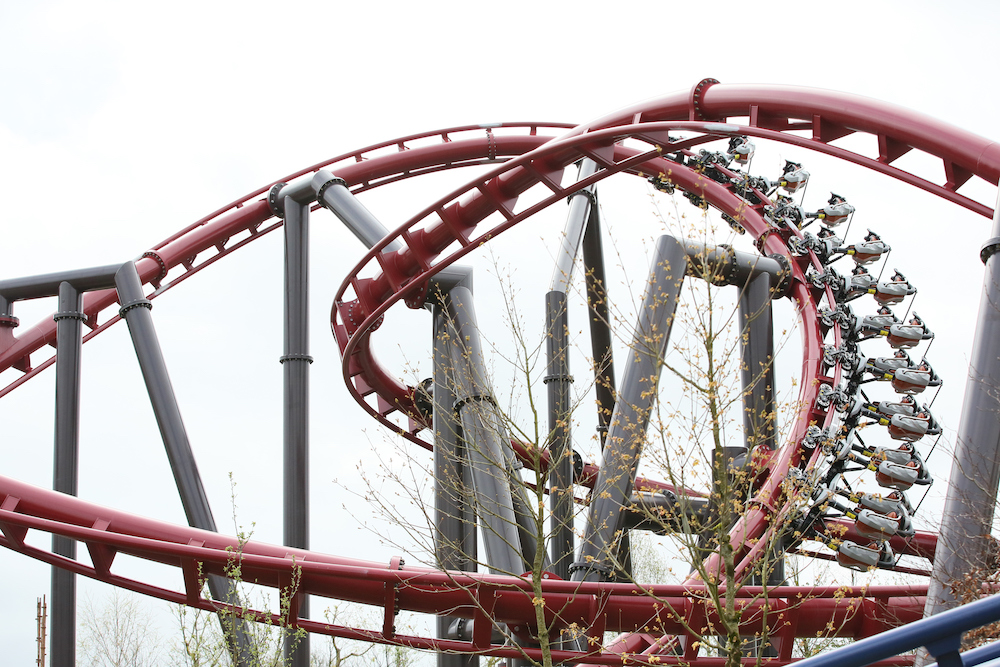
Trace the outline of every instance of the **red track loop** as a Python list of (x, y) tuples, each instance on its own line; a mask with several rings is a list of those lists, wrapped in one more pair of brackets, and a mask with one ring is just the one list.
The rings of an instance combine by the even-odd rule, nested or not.
[[(410, 390), (376, 361), (369, 340), (382, 315), (394, 304), (410, 298), (415, 304), (430, 277), (480, 244), (575, 191), (618, 172), (668, 174), (673, 183), (741, 222), (756, 239), (761, 253), (789, 255), (785, 236), (772, 232), (760, 213), (728, 188), (658, 156), (735, 133), (771, 139), (823, 152), (891, 176), (987, 216), (992, 210), (956, 192), (973, 174), (995, 184), (1000, 176), (1000, 148), (993, 142), (913, 112), (865, 98), (819, 90), (772, 86), (733, 86), (704, 81), (690, 93), (678, 93), (640, 104), (575, 128), (556, 140), (551, 135), (569, 125), (525, 123), (459, 127), (401, 138), (342, 155), (286, 177), (284, 181), (327, 167), (357, 191), (444, 169), (501, 162), (505, 163), (434, 203), (380, 242), (344, 282), (334, 307), (332, 326), (344, 354), (344, 376), (355, 399), (381, 422), (422, 444)], [(0, 477), (0, 544), (34, 558), (146, 594), (208, 609), (217, 604), (202, 598), (195, 582), (198, 562), (209, 572), (221, 573), (238, 542), (232, 538), (142, 518)], [(493, 609), (496, 619), (529, 632), (534, 613), (524, 579), (386, 566), (251, 542), (242, 547), (244, 575), (271, 587), (282, 587), (294, 561), (303, 568), (302, 592), (386, 607), (387, 586), (396, 592), (392, 609), (477, 616), (468, 591)], [(815, 289), (804, 279), (804, 269), (819, 261), (812, 255), (792, 261), (791, 296), (801, 316), (804, 346), (799, 413), (789, 439), (767, 463), (767, 475), (750, 509), (730, 534), (744, 573), (789, 508), (782, 504), (782, 483), (789, 468), (802, 462), (800, 443), (809, 422), (829, 425), (835, 416), (815, 407), (818, 382), (838, 383), (839, 366), (833, 378), (821, 378), (822, 342), (816, 311), (818, 301), (833, 294)], [(565, 623), (576, 622), (587, 628), (633, 632), (615, 651), (594, 655), (557, 651), (553, 659), (601, 664), (672, 664), (681, 659), (671, 655), (651, 656), (662, 643), (640, 631), (653, 622), (667, 635), (686, 632), (660, 602), (623, 584), (581, 584), (551, 580), (542, 583), (551, 609), (565, 604)], [(779, 624), (777, 665), (790, 661), (792, 637), (813, 635), (831, 623), (840, 636), (861, 637), (920, 617), (924, 593), (908, 586), (847, 591), (839, 588), (770, 589), (771, 615), (800, 595), (810, 598)], [(278, 226), (261, 196), (271, 184), (187, 227), (155, 247), (137, 264), (142, 281), (156, 286), (153, 297)], [(0, 389), (0, 398), (52, 363), (51, 356), (32, 368), (31, 356), (56, 339), (54, 322), (47, 318), (15, 337), (12, 329), (0, 327), (0, 372), (15, 368), (24, 374)], [(306, 630), (366, 640), (515, 657), (520, 653), (509, 647), (397, 635), (300, 620)], [(118, 576), (110, 572), (117, 552), (176, 566), (184, 594)], [(88, 544), (95, 567), (66, 560), (24, 542), (28, 529), (64, 535)], [(686, 586), (656, 587), (692, 627), (700, 627), (711, 612), (701, 600), (697, 581)], [(913, 148), (941, 158), (947, 182), (934, 184), (892, 163)], [(92, 328), (88, 340), (117, 321), (114, 292), (87, 293), (84, 309)], [(568, 187), (560, 185), (565, 166), (586, 155), (601, 167), (593, 177)], [(873, 159), (830, 144), (852, 133), (876, 136), (879, 155)], [(540, 182), (553, 193), (537, 205), (518, 209), (517, 196)], [(905, 545), (910, 553), (926, 556), (933, 552), (933, 536), (922, 534)], [(412, 417), (408, 428), (402, 430), (387, 417), (396, 410)], [(672, 144), (667, 132), (682, 130), (699, 136)], [(750, 607), (743, 615), (750, 635), (759, 619)], [(393, 238), (404, 244), (397, 253), (381, 252)], [(747, 588), (739, 596), (748, 601), (761, 591)], [(698, 658), (706, 666), (722, 659)], [(811, 130), (811, 139), (791, 133)], [(374, 408), (364, 397), (375, 394)]]

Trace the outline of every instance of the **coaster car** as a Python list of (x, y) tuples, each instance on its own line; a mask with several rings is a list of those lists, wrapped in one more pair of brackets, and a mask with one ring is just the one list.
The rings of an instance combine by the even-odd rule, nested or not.
[(858, 265), (866, 265), (875, 262), (884, 254), (891, 250), (890, 246), (883, 242), (878, 235), (869, 229), (864, 242), (854, 244), (845, 248), (845, 253), (851, 256)]
[(783, 173), (779, 180), (779, 186), (787, 192), (792, 193), (796, 192), (804, 187), (807, 183), (810, 175), (808, 171), (802, 169), (801, 164), (790, 161), (786, 161)]
[(755, 152), (755, 147), (754, 143), (744, 136), (734, 136), (730, 138), (728, 152), (732, 160), (741, 165), (747, 164), (752, 158)]
[(888, 307), (884, 305), (880, 307), (875, 315), (864, 316), (861, 320), (858, 327), (858, 333), (865, 337), (871, 337), (882, 335), (883, 331), (888, 332), (889, 327), (900, 322)]
[(879, 304), (884, 305), (891, 305), (900, 303), (905, 297), (916, 293), (916, 288), (911, 285), (907, 280), (904, 275), (897, 270), (889, 281), (879, 281), (876, 286), (870, 290)]
[(929, 386), (939, 386), (942, 382), (927, 362), (923, 360), (917, 367), (896, 369), (893, 374), (892, 383), (893, 388), (897, 393), (913, 395), (923, 392)]
[(910, 395), (904, 395), (898, 402), (882, 401), (878, 401), (867, 404), (865, 407), (874, 412), (880, 417), (891, 418), (896, 415), (900, 415), (911, 416), (917, 414), (918, 406), (915, 400)]
[(845, 220), (855, 211), (855, 207), (851, 205), (841, 196), (832, 193), (828, 203), (813, 216), (817, 218), (832, 227), (839, 225)]
[(903, 368), (909, 368), (913, 367), (913, 362), (907, 353), (902, 350), (897, 350), (892, 357), (887, 357), (867, 358), (864, 365), (864, 371), (873, 374), (877, 380), (891, 380), (896, 370)]
[(922, 319), (915, 312), (907, 324), (893, 324), (888, 328), (887, 339), (890, 345), (895, 349), (915, 347), (921, 340), (931, 339), (935, 336), (926, 326)]
[(932, 481), (923, 463), (914, 451), (911, 459), (904, 464), (888, 460), (883, 460), (878, 463), (875, 476), (878, 484), (883, 487), (906, 491), (914, 484), (928, 484)]
[(941, 431), (940, 427), (928, 412), (921, 411), (913, 415), (896, 414), (891, 417), (888, 431), (891, 439), (909, 442), (915, 442), (919, 440), (925, 435), (938, 435)]
[(882, 461), (888, 461), (899, 464), (906, 464), (915, 458), (916, 451), (912, 443), (908, 441), (896, 448), (877, 447), (869, 454), (872, 462), (878, 463)]
[(892, 567), (894, 563), (894, 557), (888, 543), (872, 541), (865, 546), (846, 540), (841, 542), (837, 548), (837, 562), (843, 567), (861, 572), (866, 572), (873, 567)]
[(886, 540), (896, 535), (907, 536), (914, 534), (910, 518), (904, 513), (900, 514), (894, 511), (884, 514), (866, 508), (856, 511), (855, 526), (859, 535), (872, 540)]
[(849, 301), (855, 299), (872, 292), (877, 282), (877, 278), (871, 275), (864, 267), (859, 265), (852, 270), (852, 274), (849, 281), (845, 281), (845, 286), (840, 295), (842, 301)]
[(883, 514), (888, 514), (894, 512), (898, 514), (907, 514), (909, 503), (904, 493), (897, 490), (895, 490), (885, 495), (868, 492), (859, 492), (850, 496), (852, 500), (859, 503), (860, 506), (868, 508)]

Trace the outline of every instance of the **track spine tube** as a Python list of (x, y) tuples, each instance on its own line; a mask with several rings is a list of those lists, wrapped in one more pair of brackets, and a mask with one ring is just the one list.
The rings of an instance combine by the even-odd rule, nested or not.
[(645, 435), (662, 367), (662, 358), (668, 344), (676, 306), (687, 268), (687, 257), (683, 245), (671, 236), (661, 236), (654, 252), (647, 286), (622, 384), (622, 389), (612, 415), (603, 461), (592, 493), (587, 522), (577, 560), (571, 567), (573, 581), (599, 581), (613, 569), (609, 563), (611, 549), (616, 548), (624, 504), (631, 496), (640, 454), (639, 447)]
[[(286, 546), (309, 550), (309, 369), (310, 365), (308, 327), (309, 318), (308, 305), (309, 244), (308, 235), (310, 204), (297, 202), (289, 197), (281, 197), (285, 217), (284, 232), (284, 263), (285, 279), (284, 302), (284, 354), (281, 359), (283, 380), (283, 540)], [(286, 637), (283, 652), (284, 658), (291, 667), (309, 667), (309, 640), (307, 636), (300, 639)], [(300, 595), (298, 615), (307, 618), (309, 614), (308, 596)]]
[[(82, 343), (82, 294), (68, 282), (58, 284), (58, 309), (55, 315), (57, 341), (55, 405), (55, 441), (53, 490), (75, 496), (78, 492), (78, 472), (80, 393)], [(76, 663), (76, 574), (61, 568), (53, 567), (51, 579), (51, 667), (73, 667)], [(52, 552), (76, 560), (76, 541), (60, 535), (52, 535)]]

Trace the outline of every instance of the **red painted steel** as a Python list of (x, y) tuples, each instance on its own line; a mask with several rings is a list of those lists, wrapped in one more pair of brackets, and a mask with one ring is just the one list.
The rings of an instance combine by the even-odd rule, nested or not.
[[(453, 128), (397, 139), (341, 155), (292, 175), (287, 180), (328, 167), (356, 192), (442, 169), (499, 162), (504, 163), (443, 198), (385, 237), (344, 281), (332, 313), (333, 328), (344, 354), (344, 378), (357, 401), (380, 421), (424, 446), (410, 388), (376, 361), (369, 336), (390, 306), (406, 299), (417, 305), (428, 278), (472, 249), (574, 191), (618, 172), (654, 174), (669, 170), (672, 182), (740, 221), (756, 239), (761, 253), (790, 256), (785, 240), (730, 189), (658, 156), (667, 148), (670, 130), (705, 133), (683, 143), (690, 147), (708, 138), (740, 134), (776, 140), (823, 152), (884, 173), (987, 216), (992, 210), (956, 192), (974, 174), (995, 184), (1000, 176), (1000, 148), (993, 142), (913, 112), (873, 100), (828, 91), (777, 86), (732, 86), (705, 80), (688, 93), (677, 93), (611, 114), (554, 138), (550, 131), (570, 129), (571, 125), (523, 123)], [(231, 538), (133, 516), (0, 477), (0, 527), (3, 546), (97, 579), (173, 601), (210, 608), (197, 590), (178, 593), (114, 575), (110, 571), (116, 552), (178, 566), (188, 582), (197, 561), (209, 572), (222, 572), (237, 541)], [(468, 588), (494, 601), (494, 617), (528, 632), (534, 613), (522, 579), (388, 566), (250, 542), (242, 547), (243, 572), (266, 586), (282, 586), (294, 561), (303, 571), (303, 592), (383, 606), (386, 586), (396, 586), (396, 608), (476, 617)], [(789, 438), (766, 464), (767, 473), (748, 511), (730, 534), (743, 573), (753, 563), (768, 535), (789, 511), (781, 486), (789, 467), (802, 464), (801, 440), (810, 421), (827, 425), (835, 418), (815, 405), (823, 348), (815, 307), (822, 296), (804, 280), (804, 269), (817, 258), (792, 259), (791, 296), (802, 320), (804, 349), (799, 413)], [(627, 584), (582, 584), (549, 579), (543, 583), (548, 609), (562, 608), (564, 621), (634, 633), (622, 639), (618, 651), (584, 656), (589, 664), (675, 664), (678, 657), (655, 654), (667, 645), (643, 629), (655, 623), (658, 635), (685, 634), (684, 628), (648, 595)], [(806, 596), (778, 637), (780, 665), (788, 662), (791, 637), (813, 635), (832, 621), (840, 636), (861, 637), (922, 615), (924, 588), (907, 586), (848, 590), (846, 602), (843, 588), (770, 589), (771, 609), (781, 612), (798, 596)], [(169, 287), (281, 224), (260, 228), (272, 217), (265, 200), (256, 200), (270, 185), (215, 212), (155, 246), (137, 265), (143, 282)], [(25, 375), (0, 389), (0, 398), (51, 363), (51, 357), (32, 369), (29, 357), (54, 341), (54, 323), (47, 319), (17, 335), (0, 327), (0, 370), (19, 368)], [(515, 657), (516, 649), (382, 633), (301, 621), (309, 631), (429, 648), (478, 651)], [(89, 545), (96, 568), (80, 565), (23, 543), (28, 529), (70, 536)], [(947, 182), (934, 184), (892, 164), (912, 148), (941, 158)], [(711, 617), (698, 595), (700, 584), (692, 579), (685, 586), (656, 587), (656, 594), (671, 601), (689, 619)], [(84, 306), (95, 336), (117, 320), (116, 314), (100, 323), (100, 316), (116, 302), (113, 291), (88, 294)], [(562, 169), (585, 155), (603, 168), (588, 181), (563, 188)], [(873, 159), (830, 144), (854, 132), (876, 136), (880, 155)], [(521, 211), (516, 197), (540, 182), (553, 192), (546, 200)], [(919, 534), (902, 547), (919, 556), (933, 554), (934, 535)], [(746, 632), (756, 628), (752, 596), (761, 591), (744, 587)], [(387, 417), (396, 410), (411, 416), (409, 427), (402, 430)], [(557, 661), (580, 660), (583, 654), (559, 651)], [(481, 222), (497, 211), (504, 220), (479, 229)], [(384, 254), (382, 249), (397, 238), (404, 249)], [(692, 664), (709, 665), (722, 660), (700, 656)], [(374, 408), (364, 398), (373, 392), (379, 398)], [(812, 139), (788, 133), (811, 129)], [(511, 134), (494, 134), (501, 126)], [(442, 256), (457, 241), (458, 249)]]

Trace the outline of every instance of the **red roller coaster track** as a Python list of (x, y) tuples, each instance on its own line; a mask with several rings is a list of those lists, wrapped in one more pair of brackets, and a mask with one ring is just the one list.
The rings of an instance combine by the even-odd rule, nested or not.
[[(291, 175), (285, 181), (328, 168), (356, 193), (441, 170), (496, 163), (492, 169), (426, 207), (375, 245), (343, 282), (332, 311), (332, 325), (343, 354), (343, 375), (357, 402), (382, 424), (429, 449), (419, 432), (427, 427), (414, 406), (413, 391), (375, 359), (371, 336), (387, 310), (402, 300), (412, 307), (421, 305), (429, 278), (484, 243), (555, 202), (616, 173), (647, 174), (670, 173), (674, 184), (743, 224), (762, 254), (787, 256), (791, 267), (790, 295), (801, 319), (803, 352), (798, 415), (788, 439), (768, 462), (766, 479), (731, 534), (740, 576), (755, 562), (775, 525), (789, 510), (781, 490), (788, 470), (822, 454), (801, 447), (808, 424), (831, 425), (836, 412), (816, 405), (819, 384), (839, 384), (840, 366), (823, 378), (823, 337), (817, 315), (819, 300), (835, 301), (829, 287), (818, 292), (804, 275), (809, 266), (823, 268), (814, 253), (795, 258), (761, 212), (726, 186), (660, 156), (736, 134), (778, 141), (832, 155), (898, 179), (988, 217), (991, 209), (957, 192), (974, 175), (995, 184), (1000, 176), (1000, 148), (993, 142), (913, 112), (865, 98), (821, 90), (786, 87), (725, 85), (706, 79), (687, 93), (676, 93), (631, 107), (584, 125), (517, 123), (459, 127), (400, 138), (344, 154)], [(488, 633), (466, 642), (395, 634), (390, 620), (400, 610), (475, 618), (487, 616), (529, 634), (535, 619), (528, 584), (524, 579), (366, 562), (252, 542), (242, 546), (233, 538), (143, 518), (0, 477), (0, 545), (79, 574), (173, 602), (214, 610), (219, 604), (202, 597), (198, 572), (222, 574), (234, 548), (242, 548), (243, 577), (269, 587), (287, 586), (294, 565), (303, 568), (298, 593), (360, 602), (385, 608), (385, 628), (373, 631), (292, 619), (308, 631), (417, 647), (517, 657), (522, 649), (491, 644)], [(547, 608), (561, 608), (564, 624), (577, 623), (596, 636), (611, 631), (633, 633), (613, 650), (589, 654), (559, 651), (552, 658), (601, 664), (714, 663), (723, 660), (697, 655), (687, 642), (689, 656), (655, 655), (661, 643), (642, 629), (655, 625), (658, 635), (684, 635), (714, 613), (695, 579), (679, 586), (657, 586), (654, 598), (628, 584), (545, 581)], [(771, 615), (796, 605), (777, 625), (778, 665), (791, 660), (791, 639), (835, 627), (837, 637), (863, 637), (921, 617), (926, 586), (888, 586), (859, 589), (783, 587), (767, 591)], [(150, 249), (136, 264), (142, 281), (153, 287), (151, 298), (280, 226), (263, 195), (271, 184), (209, 215)], [(50, 317), (14, 335), (13, 326), (0, 327), (0, 371), (14, 367), (22, 374), (0, 390), (1, 398), (55, 362), (44, 350), (55, 341), (55, 324)], [(117, 575), (112, 564), (118, 552), (177, 567), (180, 593)], [(93, 568), (26, 544), (29, 529), (66, 536), (88, 545)], [(119, 320), (114, 290), (87, 293), (84, 304), (91, 339)], [(893, 164), (913, 148), (941, 159), (947, 181), (935, 184)], [(831, 144), (855, 132), (875, 136), (880, 154), (874, 159)], [(758, 589), (747, 587), (738, 594), (746, 603), (744, 632), (751, 635), (760, 627)], [(585, 156), (598, 164), (597, 174), (571, 185), (562, 185), (564, 168)], [(934, 535), (919, 533), (918, 538), (896, 546), (924, 558), (933, 555)], [(542, 200), (519, 208), (518, 196), (541, 182), (550, 192)], [(382, 252), (393, 241), (402, 248)], [(392, 413), (406, 417), (402, 428)], [(674, 140), (671, 132), (694, 138)]]

